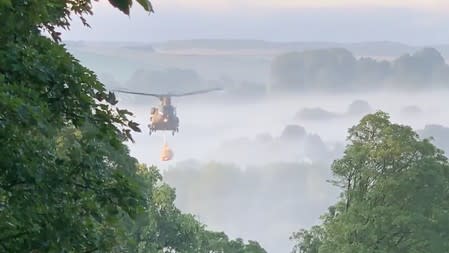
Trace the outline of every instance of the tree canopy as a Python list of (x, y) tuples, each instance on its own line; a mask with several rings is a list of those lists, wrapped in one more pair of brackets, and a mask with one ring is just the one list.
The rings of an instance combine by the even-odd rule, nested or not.
[[(91, 1), (72, 0), (18, 1), (0, 0), (0, 95), (0, 229), (0, 252), (167, 252), (234, 252), (227, 247), (237, 247), (241, 252), (265, 252), (256, 242), (234, 241), (209, 231), (191, 215), (181, 213), (174, 205), (175, 191), (164, 183), (157, 169), (139, 165), (137, 160), (131, 157), (123, 141), (132, 141), (131, 131), (140, 131), (136, 123), (128, 120), (129, 112), (116, 106), (118, 102), (113, 93), (108, 92), (94, 73), (80, 64), (60, 43), (60, 35), (57, 29), (69, 29), (72, 14), (78, 15), (85, 22), (84, 14), (92, 14)], [(133, 1), (111, 0), (111, 4), (127, 14)], [(152, 11), (151, 3), (142, 0), (136, 1), (148, 11)], [(49, 31), (51, 38), (42, 35), (43, 31)]]
[(442, 151), (438, 149), (426, 139), (421, 139), (410, 127), (391, 123), (388, 115), (381, 111), (364, 117), (359, 124), (350, 129), (348, 139), (350, 143), (341, 159), (335, 161), (332, 167), (335, 178), (334, 183), (342, 189), (342, 195), (339, 202), (329, 208), (329, 212), (322, 217), (324, 223), (309, 230), (302, 230), (293, 236), (297, 244), (294, 252), (435, 252), (444, 252), (449, 250), (449, 220), (447, 214), (449, 206), (449, 163)]

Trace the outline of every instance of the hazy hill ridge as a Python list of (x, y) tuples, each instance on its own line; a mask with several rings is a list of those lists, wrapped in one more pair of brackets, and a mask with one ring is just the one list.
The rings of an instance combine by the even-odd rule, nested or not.
[(68, 46), (73, 47), (99, 45), (107, 45), (110, 47), (126, 47), (131, 46), (135, 47), (152, 46), (155, 50), (172, 51), (197, 49), (198, 50), (215, 50), (219, 51), (234, 50), (254, 50), (277, 51), (299, 51), (315, 49), (334, 48), (343, 48), (347, 49), (357, 56), (397, 57), (406, 53), (412, 53), (424, 47), (432, 47), (438, 50), (446, 59), (449, 55), (449, 44), (415, 46), (402, 43), (386, 41), (374, 41), (347, 43), (327, 42), (302, 42), (298, 41), (288, 42), (279, 42), (259, 40), (207, 39), (194, 39), (190, 40), (176, 40), (161, 42), (100, 42), (78, 41), (65, 41)]

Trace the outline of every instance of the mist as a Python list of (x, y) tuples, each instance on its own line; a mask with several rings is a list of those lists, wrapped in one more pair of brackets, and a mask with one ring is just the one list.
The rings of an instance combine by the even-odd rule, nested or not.
[[(420, 130), (431, 124), (449, 126), (449, 116), (445, 107), (448, 92), (409, 93), (395, 94), (382, 92), (374, 94), (312, 95), (264, 99), (256, 103), (233, 102), (232, 98), (224, 99), (222, 94), (199, 95), (213, 97), (220, 102), (214, 103), (209, 99), (174, 99), (180, 119), (180, 132), (172, 136), (170, 132), (156, 132), (150, 137), (145, 127), (148, 122), (148, 106), (127, 105), (123, 96), (119, 105), (135, 112), (136, 121), (142, 124), (143, 133), (134, 135), (136, 143), (130, 145), (131, 153), (142, 162), (155, 165), (164, 171), (165, 180), (179, 191), (177, 203), (181, 209), (196, 214), (213, 229), (224, 230), (231, 236), (249, 238), (257, 240), (270, 252), (287, 252), (291, 247), (288, 237), (292, 231), (318, 223), (319, 216), (338, 198), (339, 189), (325, 181), (332, 179), (330, 168), (332, 161), (342, 155), (348, 128), (356, 124), (364, 114), (350, 114), (347, 109), (353, 101), (360, 100), (366, 101), (371, 107), (372, 111), (381, 110), (389, 113), (394, 122), (412, 126), (416, 130)], [(320, 108), (333, 113), (334, 117), (327, 119), (298, 119), (295, 114), (305, 108)], [(165, 162), (159, 161), (159, 156), (164, 139), (174, 151), (173, 161)], [(286, 126), (295, 126), (304, 131), (288, 133)], [(419, 112), (410, 115), (406, 109), (412, 106), (419, 108)], [(287, 163), (290, 167), (285, 170), (281, 170)], [(149, 99), (149, 105), (158, 103)], [(209, 164), (218, 164), (219, 168), (215, 168)]]
[[(222, 87), (223, 91), (184, 97), (174, 97), (172, 101), (180, 121), (179, 132), (173, 136), (170, 131), (147, 134), (151, 108), (160, 104), (157, 98), (117, 93), (118, 107), (133, 112), (133, 120), (140, 124), (141, 133), (133, 133), (134, 143), (128, 143), (131, 153), (139, 162), (157, 166), (163, 172), (164, 180), (177, 190), (176, 204), (181, 210), (195, 215), (212, 230), (224, 231), (231, 237), (240, 237), (259, 241), (268, 252), (290, 252), (292, 245), (288, 238), (292, 232), (318, 224), (320, 215), (339, 197), (339, 189), (327, 181), (332, 179), (331, 163), (343, 155), (349, 128), (357, 124), (364, 115), (380, 110), (389, 113), (393, 122), (408, 125), (427, 138), (434, 135), (438, 147), (449, 153), (449, 114), (446, 108), (449, 91), (441, 81), (446, 77), (447, 65), (432, 54), (427, 59), (435, 64), (425, 72), (419, 73), (407, 84), (407, 77), (421, 62), (420, 54), (390, 60), (392, 71), (370, 73), (371, 68), (355, 68), (350, 72), (335, 71), (345, 67), (346, 62), (332, 61), (332, 55), (323, 57), (323, 53), (335, 51), (316, 51), (304, 54), (309, 62), (291, 69), (292, 64), (274, 66), (276, 57), (283, 56), (285, 48), (249, 50), (253, 42), (243, 43), (246, 49), (233, 47), (218, 48), (213, 42), (206, 43), (209, 49), (199, 48), (189, 42), (180, 45), (170, 43), (153, 46), (138, 44), (126, 45), (71, 44), (71, 48), (88, 65), (95, 70), (109, 89), (122, 88), (144, 92), (182, 92), (213, 87)], [(165, 141), (175, 153), (171, 161), (160, 161), (160, 154)], [(358, 56), (351, 61), (358, 65), (360, 57), (372, 57), (373, 49), (357, 51)], [(303, 73), (311, 80), (298, 88), (297, 71)], [(323, 80), (332, 83), (334, 79), (342, 82), (334, 86), (317, 82)], [(386, 86), (380, 83), (387, 75), (393, 76)], [(350, 76), (363, 77), (364, 83), (356, 83), (361, 80)], [(322, 60), (327, 64), (314, 64)], [(356, 85), (363, 89), (353, 89)], [(271, 71), (275, 68), (282, 71)]]
[[(160, 148), (165, 138), (175, 152), (175, 157), (171, 163), (191, 159), (206, 161), (210, 160), (235, 163), (239, 165), (251, 165), (282, 161), (295, 162), (304, 162), (311, 158), (301, 154), (301, 145), (312, 135), (317, 135), (328, 147), (344, 143), (349, 128), (357, 123), (364, 114), (351, 114), (347, 112), (348, 108), (353, 101), (360, 100), (366, 101), (372, 109), (366, 113), (382, 110), (389, 113), (393, 121), (411, 126), (417, 130), (424, 128), (428, 124), (438, 124), (449, 126), (449, 121), (445, 105), (445, 98), (449, 92), (427, 93), (414, 93), (392, 94), (384, 92), (372, 94), (324, 95), (310, 95), (290, 97), (278, 97), (250, 103), (236, 102), (231, 99), (226, 104), (220, 94), (198, 95), (202, 96), (219, 97), (216, 104), (209, 99), (203, 100), (199, 97), (194, 100), (183, 98), (173, 100), (180, 118), (180, 132), (172, 136), (170, 132), (156, 132), (150, 137), (148, 133), (149, 113), (150, 107), (159, 104), (157, 99), (148, 98), (148, 106), (126, 103), (126, 97), (133, 95), (119, 95), (119, 107), (127, 108), (135, 114), (134, 120), (140, 124), (143, 132), (134, 134), (136, 143), (131, 145), (131, 151), (143, 162), (157, 165), (162, 168), (167, 167), (165, 163), (155, 163), (158, 159)], [(295, 125), (304, 128), (306, 136), (294, 142), (282, 139), (282, 133), (288, 125)], [(297, 113), (308, 108), (320, 108), (334, 114), (328, 118), (298, 118)], [(292, 142), (296, 147), (296, 153), (293, 146), (279, 154), (279, 160), (269, 159), (276, 150), (275, 144), (288, 145)], [(266, 148), (273, 146), (272, 150), (263, 150), (252, 159), (243, 158), (260, 148)], [(233, 152), (240, 150), (242, 154), (226, 154), (226, 147), (234, 143), (236, 148)], [(412, 106), (420, 109), (412, 114), (408, 113), (406, 109)], [(245, 151), (239, 149), (238, 146), (247, 147)]]

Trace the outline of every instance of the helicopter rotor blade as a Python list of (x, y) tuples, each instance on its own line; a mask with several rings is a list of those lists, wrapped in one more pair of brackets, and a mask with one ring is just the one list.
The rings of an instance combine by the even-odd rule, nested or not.
[(122, 90), (117, 90), (119, 89), (112, 90), (115, 92), (131, 94), (138, 95), (151, 96), (160, 98), (163, 97), (178, 97), (192, 95), (198, 94), (211, 92), (213, 91), (224, 90), (221, 88), (212, 88), (210, 89), (200, 90), (196, 91), (183, 93), (175, 94), (167, 93), (169, 94), (159, 94), (149, 93), (137, 92)]
[(124, 93), (138, 95), (151, 96), (156, 97), (160, 97), (164, 95), (158, 94), (147, 93), (137, 92), (128, 91), (120, 90), (112, 90), (115, 92)]
[(196, 91), (183, 93), (177, 94), (170, 94), (170, 96), (176, 97), (192, 95), (198, 94), (211, 92), (213, 91), (224, 90), (221, 88), (213, 88), (209, 89), (201, 90)]

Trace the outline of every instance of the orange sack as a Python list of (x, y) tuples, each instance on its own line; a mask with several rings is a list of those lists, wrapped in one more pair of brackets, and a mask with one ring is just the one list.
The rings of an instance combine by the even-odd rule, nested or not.
[(168, 161), (172, 159), (174, 154), (173, 153), (173, 152), (166, 143), (164, 143), (161, 153), (160, 157), (161, 161)]

